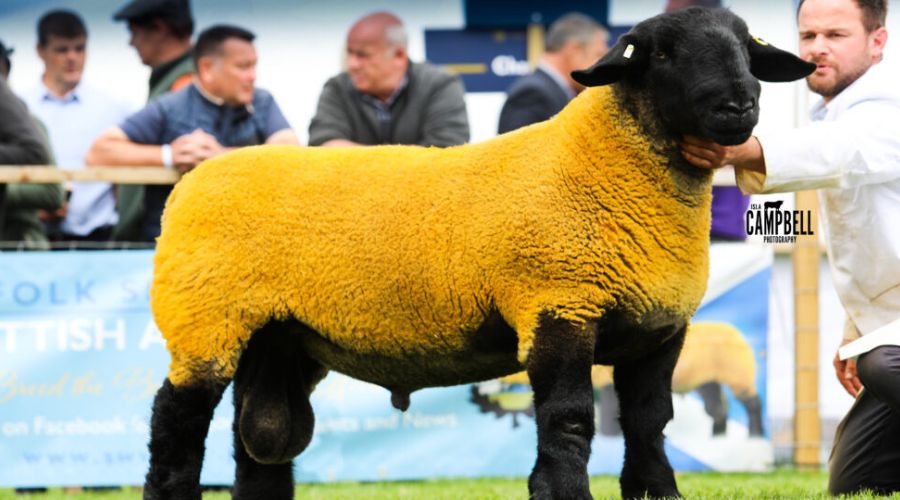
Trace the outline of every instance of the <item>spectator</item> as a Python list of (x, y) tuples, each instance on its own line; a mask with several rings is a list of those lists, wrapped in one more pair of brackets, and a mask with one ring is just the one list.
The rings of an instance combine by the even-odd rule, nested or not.
[(344, 146), (390, 144), (410, 144), (448, 146), (464, 143), (470, 138), (464, 96), (464, 88), (459, 78), (428, 64), (411, 63), (407, 54), (407, 35), (400, 19), (388, 12), (376, 12), (360, 19), (352, 27), (347, 35), (346, 60), (347, 70), (327, 81), (320, 96), (316, 113), (309, 127), (309, 145)]
[(2, 76), (4, 80), (8, 80), (8, 76), (11, 70), (11, 63), (10, 56), (14, 52), (13, 48), (4, 46), (1, 40), (0, 43), (0, 76)]
[(802, 0), (798, 6), (800, 55), (818, 66), (806, 80), (810, 89), (823, 97), (811, 110), (812, 124), (805, 128), (758, 135), (737, 146), (726, 147), (688, 136), (682, 145), (684, 157), (700, 168), (734, 164), (738, 184), (745, 192), (764, 193), (819, 189), (823, 221), (835, 288), (847, 313), (843, 346), (861, 335), (868, 336), (857, 361), (836, 355), (833, 362), (838, 380), (857, 401), (838, 427), (830, 460), (829, 490), (833, 495), (854, 493), (868, 488), (881, 495), (900, 491), (900, 280), (900, 234), (897, 230), (897, 215), (900, 209), (900, 96), (893, 71), (881, 60), (889, 36), (885, 27), (887, 0)]
[[(0, 241), (15, 241), (26, 248), (37, 249), (50, 247), (37, 213), (38, 209), (55, 210), (62, 206), (63, 190), (59, 184), (23, 184), (15, 183), (8, 185), (0, 183)], [(29, 113), (25, 104), (14, 95), (7, 86), (7, 79), (11, 65), (7, 57), (10, 53), (0, 41), (0, 54), (4, 54), (0, 82), (0, 114), (3, 118), (0, 122), (0, 165), (48, 165), (52, 160), (43, 134)]]
[[(130, 43), (135, 49), (144, 64), (151, 67), (148, 102), (170, 92), (178, 90), (190, 84), (194, 69), (190, 39), (195, 27), (188, 0), (132, 0), (117, 11), (114, 16), (115, 20), (126, 21), (131, 35)], [(117, 205), (119, 221), (114, 230), (113, 238), (118, 241), (137, 241), (140, 237), (139, 229), (144, 213), (144, 185), (127, 184), (117, 186)]]
[[(84, 155), (95, 137), (127, 116), (127, 107), (111, 98), (105, 93), (82, 82), (86, 58), (87, 31), (81, 18), (71, 11), (56, 10), (47, 13), (39, 20), (37, 30), (38, 37), (37, 52), (44, 64), (44, 71), (39, 81), (22, 95), (28, 107), (47, 127), (51, 149), (59, 166), (67, 171), (84, 169)], [(73, 182), (69, 188), (69, 201), (49, 219), (59, 224), (60, 239), (68, 241), (109, 241), (117, 219), (115, 198), (111, 184), (96, 182)]]
[(721, 7), (721, 0), (668, 0), (665, 8), (665, 12), (669, 12), (680, 9), (693, 6), (697, 6), (713, 8)]
[[(120, 126), (103, 133), (93, 144), (87, 155), (87, 164), (108, 165), (154, 165), (186, 172), (202, 161), (233, 148), (264, 143), (298, 144), (297, 139), (273, 98), (268, 92), (255, 88), (257, 55), (253, 45), (254, 35), (244, 29), (232, 26), (219, 25), (210, 28), (199, 35), (194, 52), (197, 74), (192, 85), (159, 98), (125, 120)], [(145, 186), (145, 213), (141, 225), (141, 241), (152, 242), (159, 235), (161, 214), (171, 186)]]
[(191, 36), (193, 32), (194, 24), (188, 0), (133, 0), (117, 11), (113, 18), (118, 21), (127, 21), (129, 30), (131, 34), (130, 45), (134, 47), (143, 63), (151, 68), (148, 102), (168, 92), (177, 90), (190, 84), (194, 66), (191, 54)]
[(572, 79), (570, 73), (575, 70), (588, 68), (600, 59), (608, 50), (609, 32), (591, 18), (582, 14), (571, 13), (561, 17), (550, 26), (547, 34), (545, 51), (535, 71), (516, 80), (507, 92), (507, 99), (500, 113), (498, 133), (504, 133), (534, 123), (546, 120), (557, 113), (584, 88)]

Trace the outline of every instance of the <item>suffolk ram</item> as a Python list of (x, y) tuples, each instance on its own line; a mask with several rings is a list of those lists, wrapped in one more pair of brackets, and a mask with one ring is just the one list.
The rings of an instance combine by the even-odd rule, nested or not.
[(205, 162), (178, 184), (168, 200), (156, 253), (150, 305), (172, 356), (169, 373), (154, 401), (145, 499), (200, 498), (199, 475), (209, 421), (227, 383), (235, 383), (235, 498), (292, 498), (291, 460), (309, 444), (314, 422), (308, 395), (328, 369), (387, 387), (396, 406), (406, 408), (412, 390), (494, 378), (526, 369), (533, 383), (538, 439), (537, 461), (527, 484), (533, 498), (590, 498), (586, 466), (594, 433), (591, 364), (614, 364), (627, 452), (620, 482), (624, 497), (679, 495), (664, 451), (662, 430), (672, 414), (671, 377), (688, 322), (701, 300), (707, 279), (711, 173), (689, 166), (680, 156), (676, 140), (688, 133), (731, 145), (748, 139), (758, 118), (759, 79), (787, 81), (803, 77), (815, 67), (750, 36), (744, 22), (726, 10), (688, 9), (645, 20), (627, 34), (593, 67), (572, 75), (587, 88), (555, 118), (481, 143), (445, 149), (395, 146), (349, 149), (250, 147)]

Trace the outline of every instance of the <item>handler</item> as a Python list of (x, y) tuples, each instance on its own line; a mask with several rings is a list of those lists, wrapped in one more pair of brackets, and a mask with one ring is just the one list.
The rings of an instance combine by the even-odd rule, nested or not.
[[(900, 492), (900, 235), (896, 221), (900, 211), (900, 93), (887, 65), (880, 63), (888, 35), (885, 25), (887, 0), (801, 0), (798, 13), (801, 58), (817, 63), (817, 70), (806, 79), (810, 89), (823, 97), (810, 112), (814, 122), (810, 127), (752, 137), (742, 145), (726, 147), (687, 136), (682, 145), (683, 156), (697, 167), (716, 168), (729, 164), (735, 165), (737, 183), (745, 193), (767, 193), (818, 189), (834, 285), (848, 315), (842, 346), (864, 335), (871, 337), (840, 351), (833, 361), (839, 381), (857, 401), (838, 427), (830, 460), (829, 492), (836, 495), (870, 489), (880, 493)], [(842, 358), (861, 353), (858, 360)]]

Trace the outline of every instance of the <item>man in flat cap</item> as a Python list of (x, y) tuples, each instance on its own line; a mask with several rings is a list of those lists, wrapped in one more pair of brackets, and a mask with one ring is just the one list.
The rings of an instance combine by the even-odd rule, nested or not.
[(193, 70), (193, 63), (191, 55), (191, 36), (195, 27), (188, 0), (132, 0), (115, 13), (114, 20), (126, 21), (131, 35), (130, 43), (136, 50), (143, 63), (151, 68), (149, 101), (165, 93), (185, 86), (190, 83)]
[[(194, 25), (188, 0), (132, 0), (120, 8), (113, 17), (118, 21), (126, 21), (131, 34), (130, 45), (134, 47), (143, 63), (151, 68), (148, 103), (168, 92), (177, 90), (190, 84), (194, 68), (191, 50), (191, 37)], [(119, 185), (118, 190), (118, 205), (119, 221), (113, 232), (113, 239), (120, 241), (137, 241), (144, 209), (144, 185)]]

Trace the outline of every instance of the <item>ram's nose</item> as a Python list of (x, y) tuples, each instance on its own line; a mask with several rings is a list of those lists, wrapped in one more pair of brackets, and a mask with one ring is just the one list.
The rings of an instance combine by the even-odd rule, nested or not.
[(740, 100), (730, 100), (723, 103), (718, 106), (717, 110), (721, 113), (731, 114), (741, 116), (754, 110), (756, 104), (756, 100), (752, 98)]

